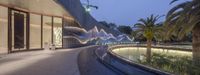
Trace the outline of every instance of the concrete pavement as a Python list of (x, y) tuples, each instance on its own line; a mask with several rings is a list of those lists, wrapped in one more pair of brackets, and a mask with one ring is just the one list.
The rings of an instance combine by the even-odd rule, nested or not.
[(97, 60), (95, 54), (94, 56), (93, 51), (98, 47), (96, 46), (87, 46), (89, 47), (85, 47), (73, 49), (61, 49), (54, 51), (45, 50), (41, 51), (35, 51), (25, 52), (15, 53), (3, 56), (0, 59), (0, 75), (81, 75), (119, 75), (114, 72), (106, 67)]
[(24, 52), (11, 54), (4, 56), (1, 58), (0, 59), (0, 75), (80, 75), (77, 63), (77, 57), (80, 51), (87, 48), (78, 48), (76, 49), (64, 49), (53, 51), (40, 51)]

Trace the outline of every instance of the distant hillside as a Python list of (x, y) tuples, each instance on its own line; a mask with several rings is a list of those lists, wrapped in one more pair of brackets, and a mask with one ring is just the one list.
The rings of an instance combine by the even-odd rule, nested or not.
[(102, 29), (104, 29), (107, 33), (111, 33), (115, 36), (117, 36), (121, 34), (120, 32), (113, 29), (110, 29), (105, 26), (104, 26), (95, 20), (89, 13), (85, 12), (85, 10), (80, 1), (81, 0), (58, 0), (56, 1), (64, 7), (64, 8), (68, 10), (68, 11), (75, 19), (81, 26), (87, 30), (89, 30), (95, 27), (96, 25), (99, 30)]

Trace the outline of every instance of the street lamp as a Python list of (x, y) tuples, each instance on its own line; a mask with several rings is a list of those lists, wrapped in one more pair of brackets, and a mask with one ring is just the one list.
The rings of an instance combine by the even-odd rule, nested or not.
[(85, 8), (86, 12), (90, 12), (92, 10), (89, 8)]
[(85, 5), (85, 10), (86, 12), (90, 12), (91, 11), (91, 7), (92, 8), (98, 9), (98, 6), (92, 5), (90, 4), (89, 0), (87, 0), (87, 3), (83, 3), (84, 7)]

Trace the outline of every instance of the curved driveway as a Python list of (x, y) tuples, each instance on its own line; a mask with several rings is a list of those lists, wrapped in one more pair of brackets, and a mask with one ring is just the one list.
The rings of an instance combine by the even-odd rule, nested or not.
[(87, 49), (80, 52), (78, 59), (78, 63), (81, 74), (82, 75), (121, 75), (119, 74), (118, 74), (104, 66), (103, 64), (99, 62), (95, 54), (94, 53), (94, 49), (95, 51), (97, 47), (98, 49), (98, 46), (94, 46), (92, 47), (91, 47)]

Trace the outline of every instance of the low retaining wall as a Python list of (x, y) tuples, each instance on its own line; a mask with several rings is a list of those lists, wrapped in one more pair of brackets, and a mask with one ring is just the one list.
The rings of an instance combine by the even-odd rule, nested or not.
[[(187, 49), (181, 48), (167, 47), (162, 47), (156, 46), (152, 46), (152, 48), (158, 48), (165, 49), (169, 49), (181, 51), (185, 51), (192, 52), (192, 49)], [(111, 45), (109, 49), (114, 48), (128, 47), (145, 47), (147, 46), (139, 45)]]
[(109, 47), (109, 50), (107, 47), (101, 48), (102, 47), (98, 48), (95, 52), (95, 55), (96, 53), (98, 59), (101, 60), (99, 61), (104, 63), (102, 64), (108, 65), (113, 68), (117, 71), (123, 73), (123, 75), (172, 75), (169, 73), (165, 72), (149, 67), (139, 64), (131, 62), (130, 61), (123, 58), (119, 56), (118, 56), (111, 51)]

